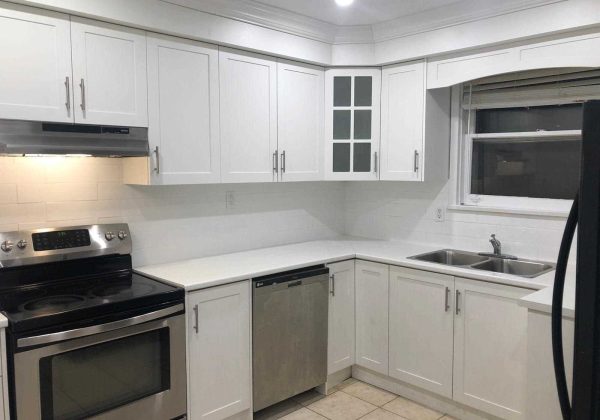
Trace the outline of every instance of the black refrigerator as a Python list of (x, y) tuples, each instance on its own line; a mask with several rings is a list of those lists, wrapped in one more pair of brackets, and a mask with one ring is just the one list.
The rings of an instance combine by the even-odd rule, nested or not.
[[(589, 101), (584, 104), (583, 111), (582, 142), (580, 187), (567, 220), (557, 262), (552, 311), (552, 341), (555, 373), (562, 414), (565, 420), (591, 420), (600, 419), (600, 101)], [(561, 322), (562, 318), (562, 296), (564, 288), (565, 273), (572, 241), (577, 230), (577, 246), (575, 327), (572, 396), (568, 394), (563, 355)]]

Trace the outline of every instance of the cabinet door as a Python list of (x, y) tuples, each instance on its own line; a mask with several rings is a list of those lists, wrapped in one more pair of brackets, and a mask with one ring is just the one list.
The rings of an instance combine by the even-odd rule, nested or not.
[(324, 71), (322, 68), (279, 61), (277, 65), (278, 71), (277, 85), (278, 95), (278, 146), (280, 158), (279, 167), (279, 180), (284, 181), (315, 181), (323, 178), (322, 164), (323, 144)]
[(223, 286), (211, 288), (189, 294), (187, 306), (188, 318), (188, 356), (189, 392), (188, 403), (191, 420), (205, 419), (210, 420), (223, 419), (251, 408), (251, 383), (250, 330), (251, 326), (250, 295), (250, 281), (246, 281)]
[(388, 329), (389, 269), (387, 265), (363, 261), (356, 261), (355, 265), (356, 303), (356, 364), (388, 376)]
[(381, 80), (381, 69), (331, 69), (326, 71), (325, 87), (326, 113), (325, 124), (326, 141), (325, 160), (326, 164), (325, 173), (328, 180), (377, 180), (379, 176), (380, 104)]
[(426, 67), (424, 62), (385, 67), (382, 72), (381, 117), (381, 180), (419, 181), (423, 179), (421, 167), (421, 163), (423, 156), (424, 128), (425, 73)]
[(149, 133), (150, 144), (154, 157), (152, 176), (152, 184), (183, 184), (218, 183), (220, 179), (218, 69), (218, 51), (217, 47), (192, 41), (151, 34), (148, 39), (148, 82), (150, 128)]
[(390, 271), (389, 368), (389, 376), (450, 398), (452, 397), (453, 332), (453, 314), (451, 301), (454, 290), (454, 280), (451, 276), (391, 266)]
[(73, 122), (73, 100), (72, 96), (71, 47), (69, 28), (69, 16), (42, 10), (13, 5), (3, 4), (0, 15), (0, 119), (35, 120), (61, 122)]
[(329, 323), (328, 334), (328, 375), (337, 372), (354, 364), (355, 339), (355, 271), (354, 260), (350, 260), (332, 264), (329, 265), (330, 273)]
[(75, 118), (77, 123), (133, 126), (148, 126), (147, 105), (146, 45), (145, 32), (110, 24), (75, 17), (71, 17), (71, 30), (75, 104), (74, 102)]
[(527, 309), (518, 305), (518, 300), (533, 291), (524, 289), (463, 279), (455, 279), (455, 314), (454, 371), (453, 398), (457, 401), (505, 419), (524, 419), (526, 398), (527, 328)]
[(265, 182), (277, 180), (278, 155), (277, 150), (277, 85), (276, 62), (259, 55), (220, 48), (219, 54), (220, 78), (221, 168), (223, 182)]

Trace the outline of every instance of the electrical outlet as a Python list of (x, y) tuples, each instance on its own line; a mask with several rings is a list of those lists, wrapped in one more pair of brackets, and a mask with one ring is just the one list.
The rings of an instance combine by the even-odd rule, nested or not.
[(443, 207), (439, 207), (435, 209), (434, 220), (434, 221), (439, 222), (443, 222), (445, 218), (445, 212)]
[(227, 191), (226, 194), (226, 208), (234, 208), (235, 206), (235, 198), (234, 191)]

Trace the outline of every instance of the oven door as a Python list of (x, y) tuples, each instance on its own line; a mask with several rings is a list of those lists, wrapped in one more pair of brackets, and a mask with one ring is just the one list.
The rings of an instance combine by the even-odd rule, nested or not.
[[(17, 342), (18, 351), (14, 356), (16, 412), (18, 419), (63, 420), (90, 418), (106, 420), (121, 419), (171, 419), (186, 415), (185, 320), (182, 304), (128, 319), (80, 329), (33, 337), (20, 338)], [(19, 350), (28, 346), (38, 346), (28, 350)], [(180, 314), (163, 317), (176, 312)]]

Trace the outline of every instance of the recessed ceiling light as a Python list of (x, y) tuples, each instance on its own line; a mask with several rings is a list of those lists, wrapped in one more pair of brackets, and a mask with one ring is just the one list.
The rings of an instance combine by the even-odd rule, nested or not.
[(348, 6), (352, 4), (354, 0), (335, 0), (336, 4), (343, 7)]

